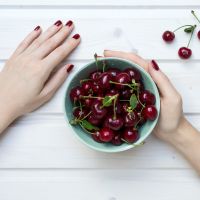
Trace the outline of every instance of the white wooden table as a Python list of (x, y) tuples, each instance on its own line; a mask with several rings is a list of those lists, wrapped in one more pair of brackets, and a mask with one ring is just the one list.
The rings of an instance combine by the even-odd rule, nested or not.
[[(190, 199), (195, 200), (200, 199), (200, 181), (197, 175), (184, 159), (173, 149), (151, 135), (144, 146), (120, 154), (108, 154), (97, 152), (88, 148), (78, 141), (73, 135), (72, 129), (66, 123), (63, 116), (62, 103), (64, 92), (70, 80), (70, 77), (51, 102), (37, 111), (22, 118), (12, 125), (0, 139), (0, 200), (64, 200), (68, 199), (79, 200), (134, 200), (152, 200), (156, 199), (163, 200), (186, 200)], [(162, 32), (167, 29), (174, 29), (180, 25), (197, 23), (189, 12), (194, 8), (200, 15), (200, 0), (170, 0), (166, 1), (158, 0), (69, 0), (32, 0), (28, 1), (22, 0), (0, 0), (0, 69), (2, 68), (6, 60), (19, 42), (23, 39), (25, 35), (37, 25), (46, 28), (58, 19), (65, 21), (70, 19), (74, 21), (76, 26), (76, 31), (82, 35), (82, 43), (77, 50), (68, 60), (76, 66), (74, 72), (79, 69), (93, 57), (94, 52), (102, 54), (103, 49), (115, 49), (131, 51), (136, 51), (142, 56), (148, 59), (156, 59), (162, 69), (170, 78), (182, 95), (184, 100), (184, 111), (187, 117), (196, 127), (200, 129), (200, 97), (199, 93), (200, 77), (200, 41), (194, 38), (191, 44), (194, 55), (188, 62), (180, 60), (177, 55), (177, 49), (188, 42), (188, 35), (178, 31), (176, 41), (171, 45), (166, 45), (161, 38)]]

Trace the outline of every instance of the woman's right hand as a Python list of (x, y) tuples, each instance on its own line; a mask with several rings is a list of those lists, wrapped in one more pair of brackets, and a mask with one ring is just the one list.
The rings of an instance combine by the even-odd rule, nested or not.
[(145, 69), (151, 76), (152, 78), (155, 82), (158, 87), (160, 93), (161, 105), (159, 120), (154, 130), (155, 135), (159, 137), (161, 139), (165, 141), (169, 141), (175, 136), (178, 131), (179, 128), (181, 127), (185, 120), (182, 109), (182, 100), (180, 95), (174, 87), (168, 78), (159, 68), (157, 64), (154, 60), (150, 62), (147, 61), (143, 59), (137, 55), (132, 53), (128, 53), (116, 51), (110, 51), (106, 50), (105, 52), (104, 50), (104, 56), (107, 57), (117, 57), (127, 59), (139, 65)]

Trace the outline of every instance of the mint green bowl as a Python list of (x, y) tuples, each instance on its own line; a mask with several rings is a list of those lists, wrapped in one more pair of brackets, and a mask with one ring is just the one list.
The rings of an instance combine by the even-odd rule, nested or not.
[[(116, 58), (101, 58), (100, 61), (105, 60), (108, 67), (115, 67), (120, 69), (123, 70), (129, 67), (132, 67), (137, 69), (141, 73), (145, 87), (148, 91), (149, 90), (155, 95), (156, 99), (156, 103), (155, 105), (158, 111), (158, 115), (156, 119), (153, 121), (148, 121), (139, 129), (140, 137), (138, 141), (136, 143), (132, 144), (127, 144), (125, 143), (120, 146), (115, 146), (111, 144), (107, 143), (98, 143), (93, 140), (90, 135), (83, 131), (81, 127), (77, 125), (72, 127), (74, 131), (72, 134), (76, 135), (79, 140), (89, 147), (98, 151), (112, 153), (117, 152), (121, 152), (132, 148), (138, 145), (144, 141), (151, 133), (157, 123), (160, 110), (160, 99), (158, 91), (156, 86), (154, 82), (150, 76), (143, 68), (138, 65), (127, 60)], [(91, 72), (95, 71), (97, 67), (96, 66), (95, 61), (93, 61), (83, 67), (77, 72), (75, 74), (72, 78), (67, 88), (64, 99), (64, 111), (67, 122), (67, 123), (73, 118), (72, 111), (72, 104), (69, 97), (70, 90), (74, 87), (80, 85), (80, 80), (83, 79), (87, 78)], [(70, 124), (67, 125), (71, 126)]]

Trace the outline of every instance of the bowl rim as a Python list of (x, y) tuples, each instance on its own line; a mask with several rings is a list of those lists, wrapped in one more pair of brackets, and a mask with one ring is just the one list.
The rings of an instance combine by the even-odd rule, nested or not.
[[(143, 72), (151, 81), (153, 88), (155, 92), (156, 99), (158, 112), (157, 118), (153, 121), (154, 123), (154, 125), (150, 128), (149, 129), (143, 138), (143, 140), (139, 142), (139, 140), (137, 141), (133, 144), (128, 144), (122, 148), (120, 149), (104, 149), (97, 147), (94, 146), (88, 143), (79, 136), (78, 135), (74, 129), (70, 125), (71, 130), (76, 133), (74, 134), (76, 137), (77, 139), (90, 148), (100, 152), (111, 153), (116, 153), (125, 151), (133, 148), (134, 147), (138, 146), (151, 134), (157, 123), (159, 118), (160, 112), (160, 97), (157, 86), (156, 85), (154, 81), (151, 77), (150, 74), (139, 65), (136, 63), (126, 59), (114, 57), (100, 57), (99, 60), (115, 60), (124, 61), (130, 64), (132, 66), (130, 67), (135, 67)], [(69, 121), (65, 107), (66, 97), (69, 85), (69, 83), (65, 89), (65, 93), (64, 96), (63, 105), (64, 115), (65, 121)], [(93, 60), (82, 67), (77, 71), (73, 75), (70, 80), (71, 80), (78, 74), (83, 70), (89, 66), (95, 63), (95, 61)], [(66, 124), (67, 125), (69, 123), (66, 123)]]

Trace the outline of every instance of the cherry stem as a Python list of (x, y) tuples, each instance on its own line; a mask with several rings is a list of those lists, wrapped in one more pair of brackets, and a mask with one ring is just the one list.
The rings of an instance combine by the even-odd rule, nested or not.
[(187, 45), (187, 49), (189, 47), (193, 34), (196, 27), (196, 25), (194, 25), (192, 29), (192, 31), (189, 41)]
[(199, 19), (193, 10), (191, 12), (195, 18), (196, 18), (199, 23), (200, 23), (200, 20)]
[(80, 80), (80, 84), (87, 81), (88, 81), (93, 79), (82, 79), (84, 80)]
[(82, 96), (80, 97), (84, 99), (88, 98), (101, 99), (105, 99), (103, 97), (99, 97), (89, 96)]
[[(115, 121), (116, 117), (116, 108), (115, 110), (116, 106), (116, 102), (117, 98), (116, 99), (115, 97), (113, 107), (114, 111), (113, 109), (114, 114), (113, 118)], [(117, 97), (119, 95), (115, 96)]]
[(110, 81), (111, 84), (122, 85), (130, 87), (131, 89), (133, 89), (132, 86), (129, 85), (131, 84), (125, 84), (116, 82)]
[(180, 29), (185, 27), (189, 27), (187, 26), (192, 27), (192, 25), (186, 25), (179, 27), (172, 32), (175, 32)]

